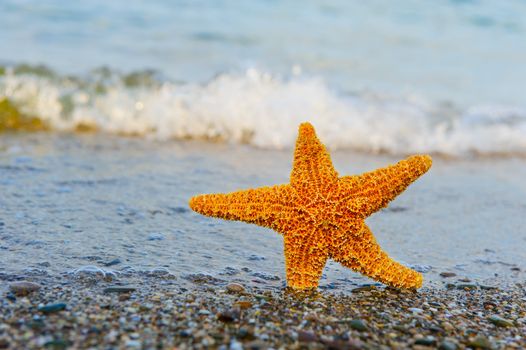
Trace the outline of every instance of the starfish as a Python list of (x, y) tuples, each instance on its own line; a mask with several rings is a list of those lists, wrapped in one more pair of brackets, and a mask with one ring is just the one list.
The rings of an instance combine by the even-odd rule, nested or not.
[(355, 176), (339, 176), (324, 145), (319, 141), (311, 124), (305, 123), (300, 125), (289, 184), (243, 190), (226, 194), (209, 194), (194, 196), (188, 203), (193, 210), (203, 215), (247, 222), (272, 229), (283, 235), (287, 285), (295, 289), (317, 288), (325, 263), (330, 258), (353, 270), (392, 287), (414, 289), (421, 287), (423, 279), (421, 274), (391, 259), (380, 247), (365, 222), (366, 218), (384, 207), (431, 167), (432, 161), (429, 155), (414, 155), (393, 165)]

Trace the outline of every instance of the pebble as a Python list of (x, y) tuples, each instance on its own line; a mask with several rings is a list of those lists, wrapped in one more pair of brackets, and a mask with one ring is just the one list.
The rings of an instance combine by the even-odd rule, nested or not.
[(106, 288), (102, 291), (105, 293), (129, 293), (133, 292), (137, 290), (137, 288), (128, 286), (111, 286)]
[(131, 296), (130, 293), (121, 293), (123, 294), (119, 294), (118, 300), (122, 302), (125, 301), (129, 300)]
[(424, 345), (414, 344), (412, 348), (412, 350), (428, 350), (431, 348), (428, 346)]
[(408, 310), (412, 312), (413, 314), (417, 314), (425, 312), (424, 311), (423, 309), (419, 308), (411, 307), (413, 308), (408, 308)]
[(361, 332), (369, 330), (368, 329), (368, 327), (364, 320), (356, 319), (355, 320), (351, 320), (349, 323), (350, 328)]
[(248, 309), (252, 307), (252, 302), (243, 300), (241, 300), (234, 303), (234, 306), (239, 307), (241, 309)]
[(125, 344), (126, 347), (131, 348), (140, 348), (141, 346), (141, 342), (137, 340), (128, 340)]
[(230, 343), (230, 350), (243, 350), (243, 345), (239, 342), (234, 339), (232, 339), (232, 341)]
[(442, 272), (441, 271), (440, 276), (444, 278), (448, 278), (457, 276), (456, 273), (450, 272)]
[(493, 315), (487, 318), (493, 324), (499, 327), (504, 327), (504, 328), (513, 326), (513, 324), (512, 322), (497, 315)]
[(451, 341), (445, 340), (441, 342), (438, 348), (440, 350), (457, 350), (457, 344)]
[(25, 296), (30, 294), (41, 289), (41, 285), (40, 285), (36, 283), (25, 281), (20, 281), (18, 282), (14, 282), (9, 285), (9, 288), (12, 293), (17, 296)]
[(38, 311), (43, 312), (41, 313), (48, 314), (58, 312), (66, 309), (67, 304), (63, 303), (52, 303), (54, 304), (49, 304), (42, 306), (38, 307)]
[(367, 291), (376, 290), (376, 286), (372, 285), (366, 285), (362, 286), (355, 288), (350, 291), (353, 293), (359, 293)]
[(153, 233), (149, 235), (147, 239), (149, 240), (147, 241), (160, 241), (164, 240), (164, 235), (161, 233)]
[(236, 312), (236, 310), (229, 309), (231, 310), (226, 310), (222, 312), (220, 312), (217, 316), (218, 320), (225, 323), (229, 323), (233, 322), (237, 320), (239, 316), (239, 312)]
[(169, 209), (173, 212), (179, 214), (187, 213), (190, 210), (185, 207), (170, 207)]
[(298, 341), (303, 342), (314, 342), (318, 341), (318, 338), (316, 334), (310, 331), (305, 331), (302, 330), (298, 331)]
[(344, 346), (341, 348), (345, 349), (349, 349), (358, 350), (364, 348), (364, 346), (363, 342), (359, 339), (349, 339), (347, 343), (348, 346)]
[(226, 286), (226, 290), (231, 293), (235, 293), (240, 294), (245, 293), (246, 290), (245, 289), (241, 284), (235, 283), (231, 283)]
[(488, 285), (480, 285), (479, 287), (484, 290), (493, 290), (498, 289), (497, 287)]
[(261, 272), (255, 272), (251, 274), (252, 276), (260, 278), (266, 281), (279, 281), (281, 277), (267, 273)]
[(267, 259), (263, 256), (261, 256), (253, 254), (248, 257), (248, 260), (253, 261), (260, 261), (265, 260)]
[(219, 274), (231, 276), (237, 275), (241, 272), (239, 270), (233, 267), (228, 266), (226, 267), (225, 267), (222, 273)]
[(245, 345), (245, 349), (250, 350), (265, 350), (269, 349), (269, 348), (268, 344), (263, 341), (257, 340), (255, 340), (250, 342)]
[(489, 350), (493, 349), (493, 344), (489, 341), (487, 337), (483, 336), (477, 336), (477, 337), (467, 343), (467, 346), (474, 348), (478, 348), (482, 349)]
[(237, 335), (240, 339), (247, 340), (253, 340), (255, 337), (252, 331), (251, 330), (244, 327), (243, 327), (241, 328), (240, 328), (237, 334)]
[(147, 275), (153, 277), (161, 277), (165, 279), (176, 279), (176, 277), (172, 272), (171, 274), (170, 270), (164, 267), (157, 267), (147, 272)]
[(197, 284), (217, 285), (225, 281), (208, 274), (200, 273), (196, 273), (194, 274), (188, 274), (184, 276), (183, 277), (183, 278)]
[(447, 331), (451, 331), (455, 329), (453, 325), (449, 322), (448, 321), (444, 321), (442, 324), (442, 327)]
[(120, 264), (122, 262), (121, 259), (117, 258), (115, 259), (114, 259), (108, 262), (107, 262), (103, 264), (107, 267), (109, 267)]
[(428, 336), (422, 338), (416, 339), (415, 344), (419, 345), (430, 346), (434, 345), (436, 341), (436, 339), (432, 336)]
[(205, 336), (201, 342), (202, 345), (206, 347), (210, 347), (214, 345), (215, 345), (215, 341), (212, 337), (208, 336)]
[(56, 339), (48, 341), (44, 344), (45, 349), (46, 348), (49, 348), (58, 350), (59, 349), (64, 349), (68, 348), (70, 344), (66, 341), (62, 339)]
[(473, 284), (471, 284), (467, 283), (457, 284), (456, 288), (460, 290), (470, 290), (477, 289), (478, 287), (477, 285)]
[(305, 321), (306, 320), (312, 322), (319, 322), (319, 318), (316, 313), (309, 313), (304, 316)]
[(184, 338), (190, 337), (192, 335), (192, 331), (190, 330), (182, 330), (178, 333), (180, 334), (178, 335)]

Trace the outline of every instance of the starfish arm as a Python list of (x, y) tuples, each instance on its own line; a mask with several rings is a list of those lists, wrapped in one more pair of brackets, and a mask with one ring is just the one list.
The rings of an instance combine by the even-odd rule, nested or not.
[(338, 174), (334, 168), (329, 154), (324, 146), (319, 140), (312, 125), (308, 123), (302, 123), (299, 128), (299, 134), (296, 143), (293, 166), (291, 174), (291, 185), (301, 192), (309, 194), (316, 194), (327, 193), (328, 188), (337, 182)]
[(284, 249), (286, 265), (287, 286), (296, 289), (303, 289), (316, 288), (329, 255), (327, 246), (323, 241), (322, 236), (316, 233), (316, 228), (307, 228), (304, 226), (298, 226), (293, 230), (289, 230), (284, 236)]
[(340, 185), (345, 192), (349, 193), (352, 200), (351, 204), (366, 217), (379, 210), (387, 206), (389, 202), (401, 193), (413, 182), (426, 172), (432, 166), (432, 160), (430, 156), (426, 155), (415, 155), (401, 161), (396, 164), (357, 176), (345, 176), (340, 178)]
[(421, 274), (391, 259), (380, 247), (377, 243), (369, 228), (365, 224), (359, 235), (350, 234), (347, 239), (331, 249), (331, 257), (336, 261), (347, 267), (359, 272), (373, 279), (392, 287), (413, 289), (420, 288), (422, 284), (423, 278)]
[(247, 222), (274, 229), (289, 217), (291, 209), (289, 207), (291, 200), (293, 189), (288, 185), (276, 185), (276, 186), (245, 190), (224, 194), (208, 194), (192, 197), (189, 202), (191, 209), (203, 215), (221, 218), (229, 220), (234, 220)]

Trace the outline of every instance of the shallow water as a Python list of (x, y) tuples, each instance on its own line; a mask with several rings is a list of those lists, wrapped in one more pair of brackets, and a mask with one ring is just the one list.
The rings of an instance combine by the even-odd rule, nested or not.
[[(248, 146), (191, 142), (157, 142), (97, 134), (70, 135), (43, 133), (39, 134), (4, 134), (0, 140), (0, 274), (36, 274), (58, 276), (90, 265), (121, 275), (161, 275), (170, 273), (178, 278), (201, 273), (224, 279), (271, 287), (283, 287), (285, 280), (282, 240), (278, 234), (256, 226), (204, 217), (190, 211), (186, 203), (193, 194), (226, 191), (287, 182), (291, 166), (292, 151), (259, 150)], [(505, 286), (525, 280), (526, 260), (526, 219), (523, 214), (526, 208), (526, 164), (522, 158), (449, 160), (435, 157), (433, 168), (393, 202), (390, 207), (374, 215), (367, 221), (382, 247), (396, 259), (424, 271), (425, 286), (442, 286), (445, 280), (438, 275), (447, 270), (480, 283)], [(341, 151), (332, 153), (339, 174), (361, 173), (399, 160), (388, 156), (374, 156)], [(326, 268), (321, 287), (343, 291), (371, 281), (331, 262)]]

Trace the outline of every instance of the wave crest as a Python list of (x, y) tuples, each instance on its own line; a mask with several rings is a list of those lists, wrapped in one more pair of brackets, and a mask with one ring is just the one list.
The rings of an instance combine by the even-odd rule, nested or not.
[(328, 147), (350, 149), (371, 152), (403, 153), (426, 152), (452, 155), (479, 154), (522, 154), (526, 152), (526, 110), (505, 106), (474, 106), (464, 111), (448, 103), (432, 103), (416, 96), (392, 97), (370, 93), (342, 94), (332, 90), (322, 79), (297, 76), (285, 79), (253, 69), (241, 74), (222, 74), (205, 84), (179, 83), (163, 80), (156, 73), (148, 71), (124, 75), (105, 69), (96, 70), (85, 78), (60, 76), (48, 70), (22, 69), (7, 67), (0, 75), (0, 99), (6, 98), (18, 107), (22, 113), (38, 117), (52, 129), (62, 130), (95, 129), (107, 132), (142, 136), (161, 140), (195, 138), (222, 140), (268, 148), (288, 148), (293, 146), (297, 125), (306, 120), (315, 125), (320, 136)]

